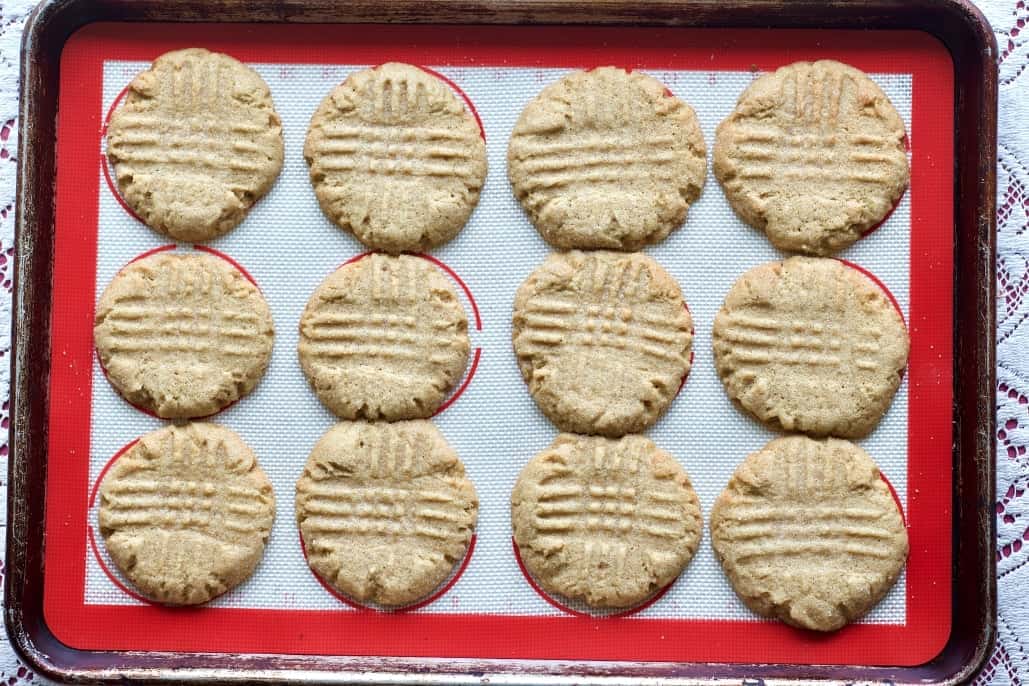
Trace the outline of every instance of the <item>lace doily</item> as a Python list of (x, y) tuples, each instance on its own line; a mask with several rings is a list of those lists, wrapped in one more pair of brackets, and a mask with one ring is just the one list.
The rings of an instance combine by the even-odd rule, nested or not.
[[(995, 30), (1000, 50), (1000, 102), (998, 183), (998, 386), (997, 503), (998, 641), (994, 652), (976, 681), (976, 685), (1017, 685), (1029, 681), (1029, 604), (1022, 592), (1029, 584), (1029, 359), (1023, 352), (1029, 348), (1029, 73), (1029, 17), (1026, 0), (977, 0)], [(21, 31), (36, 0), (6, 0), (0, 3), (0, 399), (0, 461), (8, 457), (10, 320), (12, 283), (13, 225), (17, 148), (17, 84)], [(0, 686), (47, 681), (24, 666), (5, 641), (0, 644)], [(6, 512), (0, 508), (0, 529), (6, 529)], [(0, 499), (6, 499), (6, 478), (0, 484)], [(5, 569), (0, 559), (0, 580)], [(6, 475), (6, 464), (0, 474)]]

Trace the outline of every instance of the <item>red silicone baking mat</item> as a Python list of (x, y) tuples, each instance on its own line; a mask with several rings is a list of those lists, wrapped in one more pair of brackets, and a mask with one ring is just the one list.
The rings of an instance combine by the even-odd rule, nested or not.
[[(59, 111), (49, 456), (47, 490), (45, 607), (46, 623), (61, 641), (82, 649), (405, 656), (667, 661), (723, 661), (898, 665), (921, 664), (939, 653), (950, 632), (951, 506), (953, 80), (949, 54), (935, 39), (915, 32), (767, 31), (539, 27), (150, 25), (94, 24), (71, 37), (62, 55)], [(906, 466), (902, 501), (910, 532), (911, 556), (899, 589), (901, 610), (877, 622), (856, 624), (829, 636), (814, 635), (744, 615), (716, 618), (669, 616), (666, 598), (632, 616), (599, 618), (549, 611), (474, 612), (450, 601), (399, 614), (355, 609), (342, 603), (314, 608), (286, 600), (273, 606), (245, 607), (229, 602), (193, 609), (169, 609), (91, 591), (88, 574), (102, 555), (93, 553), (90, 499), (98, 477), (92, 466), (97, 420), (107, 410), (95, 404), (97, 379), (91, 341), (95, 295), (110, 276), (99, 239), (107, 229), (101, 134), (106, 107), (104, 75), (113, 62), (145, 62), (168, 50), (191, 46), (223, 51), (251, 64), (288, 65), (371, 65), (397, 59), (430, 67), (488, 71), (502, 95), (506, 70), (555, 70), (611, 64), (655, 72), (758, 73), (798, 59), (837, 58), (875, 75), (910, 75), (911, 188), (904, 200), (907, 232), (906, 315), (913, 343), (906, 378)], [(514, 363), (509, 347), (484, 345), (473, 359), (484, 366), (459, 404), (463, 410), (483, 398), (492, 364)], [(492, 253), (483, 252), (483, 269), (464, 263), (451, 276), (467, 288), (465, 304), (478, 315), (473, 294), (488, 291)], [(475, 554), (461, 583), (482, 573), (484, 556), (505, 546), (509, 569), (517, 569), (509, 543), (481, 526)], [(304, 249), (269, 240), (265, 249), (302, 272)], [(523, 217), (515, 232), (498, 238), (507, 253), (519, 251), (518, 240), (539, 242)], [(459, 450), (467, 464), (489, 465), (490, 434), (484, 428), (476, 455)], [(504, 168), (492, 161), (485, 193), (507, 193)], [(526, 579), (514, 573), (492, 591), (499, 598), (523, 592)], [(485, 311), (485, 328), (496, 333), (510, 313)], [(714, 179), (709, 177), (703, 201), (725, 203)], [(744, 456), (727, 440), (721, 460), (731, 467)], [(160, 240), (139, 226), (138, 255)], [(686, 453), (685, 464), (695, 478), (705, 456)], [(457, 433), (453, 411), (439, 418), (445, 434)], [(258, 274), (257, 281), (271, 299), (279, 283)], [(277, 320), (277, 348), (287, 348), (281, 333), (296, 322)], [(502, 133), (485, 127), (489, 144), (507, 146)], [(293, 511), (279, 491), (279, 519), (289, 519)], [(710, 365), (709, 351), (698, 348), (697, 366)], [(735, 242), (728, 236), (718, 248), (731, 256)], [(287, 165), (300, 151), (287, 140)], [(428, 258), (447, 268), (449, 252)], [(729, 278), (744, 270), (726, 259)], [(352, 242), (335, 264), (357, 253)], [(682, 579), (669, 595), (689, 592)], [(685, 405), (699, 380), (687, 383)], [(488, 470), (476, 478), (482, 495)], [(270, 551), (261, 567), (277, 565)], [(296, 438), (310, 446), (318, 434)], [(711, 325), (695, 312), (697, 328)], [(526, 395), (524, 388), (513, 384), (509, 393)], [(485, 241), (482, 249), (496, 251), (496, 242)], [(455, 590), (444, 601), (463, 597)], [(295, 555), (301, 542), (290, 539)], [(292, 105), (275, 100), (281, 111)]]

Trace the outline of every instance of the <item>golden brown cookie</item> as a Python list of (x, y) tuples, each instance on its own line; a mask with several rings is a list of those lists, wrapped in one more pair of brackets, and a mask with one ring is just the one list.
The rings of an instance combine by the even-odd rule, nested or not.
[(545, 590), (601, 608), (634, 606), (673, 581), (683, 570), (697, 550), (703, 526), (698, 501), (686, 473), (674, 458), (641, 434), (616, 439), (561, 434), (550, 447), (534, 457), (523, 470), (512, 493), (512, 523), (516, 545), (525, 566)]
[(908, 555), (908, 538), (901, 514), (873, 459), (854, 443), (833, 438), (814, 440), (800, 435), (776, 439), (744, 460), (715, 504), (711, 516), (712, 545), (737, 594), (751, 610), (763, 616), (774, 617), (794, 626), (821, 631), (833, 631), (863, 616), (886, 594), (899, 576)]
[(714, 321), (713, 345), (716, 368), (730, 397), (773, 429), (802, 432), (815, 436), (833, 435), (848, 438), (860, 438), (872, 431), (892, 402), (908, 359), (909, 341), (904, 322), (884, 291), (865, 274), (834, 259), (796, 257), (751, 268), (734, 283)]
[(323, 404), (342, 419), (400, 420), (430, 417), (465, 370), (470, 347), (466, 314), (450, 281), (428, 261), (411, 255), (392, 256), (373, 254), (340, 268), (324, 280), (309, 300), (300, 321), (299, 356), (303, 371)]
[(479, 504), (473, 484), (466, 478), (463, 464), (432, 423), (420, 420), (391, 423), (344, 422), (331, 428), (314, 447), (296, 487), (296, 512), (310, 567), (327, 583), (359, 601), (390, 605), (404, 605), (424, 597), (441, 584), (465, 554), (474, 531)]
[(114, 462), (99, 488), (99, 529), (111, 557), (123, 574), (148, 597), (165, 604), (190, 605), (204, 603), (249, 579), (262, 557), (272, 526), (275, 509), (273, 489), (251, 450), (236, 433), (220, 425), (205, 423), (190, 423), (183, 426), (167, 426), (144, 436)]
[(262, 377), (270, 360), (274, 336), (270, 309), (256, 286), (227, 261), (207, 254), (160, 252), (129, 264), (114, 277), (99, 300), (95, 317), (94, 338), (100, 361), (110, 383), (129, 401), (164, 418), (186, 418), (206, 416), (218, 411), (250, 392)]
[(663, 84), (646, 74), (609, 67), (573, 72), (545, 89), (526, 106), (513, 130), (508, 151), (508, 174), (515, 194), (544, 239), (557, 248), (593, 248), (633, 250), (661, 241), (684, 222), (689, 206), (699, 197), (706, 177), (706, 148), (693, 108), (672, 95)]
[(485, 143), (477, 122), (448, 84), (422, 69), (408, 64), (390, 63), (353, 73), (324, 99), (311, 120), (304, 150), (316, 196), (326, 216), (370, 248), (393, 252), (426, 250), (451, 240), (464, 227), (478, 201), (487, 170)]
[(879, 86), (860, 70), (835, 61), (823, 60), (812, 63), (798, 61), (756, 79), (741, 95), (734, 111), (717, 127), (713, 169), (731, 206), (744, 222), (765, 232), (773, 245), (782, 250), (827, 256), (849, 246), (888, 215), (909, 183), (904, 123)]
[(240, 223), (251, 206), (270, 190), (283, 165), (283, 142), (281, 124), (267, 85), (255, 71), (228, 55), (192, 48), (162, 54), (130, 83), (124, 102), (113, 112), (107, 130), (107, 154), (114, 168), (118, 186), (127, 204), (152, 228), (179, 241), (205, 241), (224, 234)]
[(691, 365), (692, 322), (677, 282), (655, 261), (641, 253), (592, 252), (552, 253), (518, 289), (514, 304), (513, 343), (522, 374), (537, 405), (562, 431), (613, 436), (642, 431), (653, 424), (671, 403)]

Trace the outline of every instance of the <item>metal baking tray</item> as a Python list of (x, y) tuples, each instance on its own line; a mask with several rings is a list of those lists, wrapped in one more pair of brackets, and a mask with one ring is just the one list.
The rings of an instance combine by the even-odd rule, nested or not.
[[(373, 2), (364, 0), (341, 6), (327, 0), (225, 1), (213, 5), (198, 0), (49, 0), (36, 9), (24, 34), (12, 376), (12, 423), (9, 492), (6, 622), (15, 649), (40, 673), (65, 681), (277, 681), (446, 684), (499, 682), (525, 684), (596, 683), (792, 683), (809, 680), (823, 682), (958, 683), (967, 680), (983, 662), (993, 641), (995, 607), (994, 564), (994, 276), (996, 113), (996, 48), (990, 28), (972, 4), (961, 0), (861, 0), (849, 3), (691, 0), (605, 1), (585, 6), (572, 2), (520, 0), (505, 2), (482, 0)], [(48, 627), (44, 611), (46, 493), (50, 421), (51, 324), (60, 313), (53, 310), (57, 114), (61, 56), (69, 37), (88, 23), (110, 21), (236, 23), (564, 25), (622, 27), (684, 27), (698, 29), (867, 29), (869, 51), (874, 51), (877, 32), (901, 29), (923, 31), (935, 37), (949, 53), (954, 66), (954, 121), (953, 448), (952, 629), (940, 654), (922, 665), (900, 667), (848, 664), (820, 665), (693, 662), (487, 658), (395, 657), (85, 650), (65, 646)]]

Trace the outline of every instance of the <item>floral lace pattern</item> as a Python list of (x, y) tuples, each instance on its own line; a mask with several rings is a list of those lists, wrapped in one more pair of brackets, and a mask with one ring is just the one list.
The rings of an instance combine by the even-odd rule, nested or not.
[[(976, 0), (996, 31), (999, 49), (1000, 104), (997, 217), (998, 223), (997, 311), (998, 330), (997, 443), (997, 552), (999, 604), (997, 646), (975, 683), (979, 686), (1029, 683), (1029, 601), (1022, 592), (1029, 584), (1029, 363), (1029, 265), (1029, 72), (1029, 8), (1026, 0)], [(1, 0), (0, 5), (0, 399), (0, 462), (5, 463), (8, 457), (10, 324), (14, 225), (13, 210), (16, 171), (19, 47), (22, 28), (36, 0)], [(0, 686), (49, 682), (26, 667), (6, 643), (0, 643)], [(6, 464), (0, 470), (0, 497), (6, 498)], [(0, 529), (6, 529), (6, 512), (0, 508)], [(0, 582), (4, 576), (5, 566), (0, 558)]]

